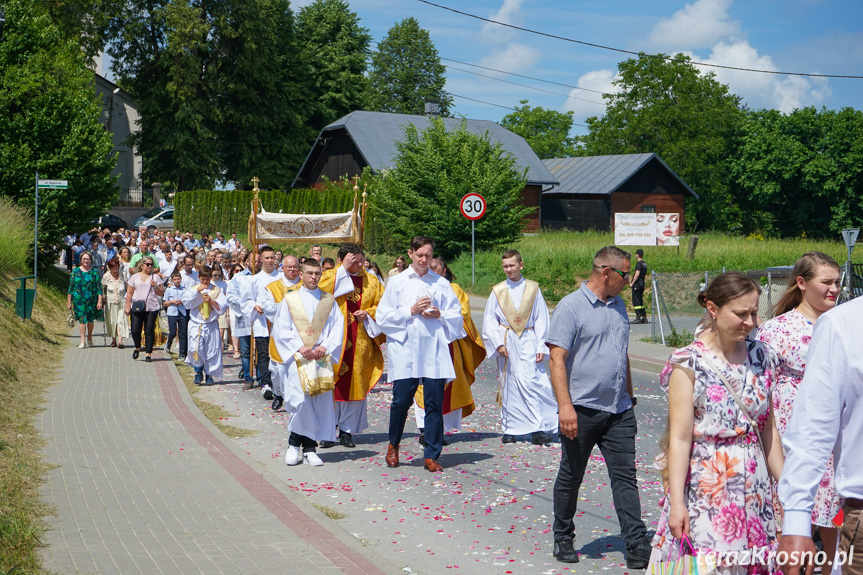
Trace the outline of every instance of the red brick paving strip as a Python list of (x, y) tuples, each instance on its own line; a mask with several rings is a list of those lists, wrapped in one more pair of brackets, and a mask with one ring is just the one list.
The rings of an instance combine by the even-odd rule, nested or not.
[(336, 566), (349, 575), (386, 575), (361, 554), (346, 546), (323, 526), (278, 491), (268, 487), (259, 474), (235, 454), (193, 414), (181, 397), (166, 361), (156, 361), (155, 367), (164, 400), (175, 417), (210, 455), (224, 468), (254, 497), (289, 529), (328, 558)]

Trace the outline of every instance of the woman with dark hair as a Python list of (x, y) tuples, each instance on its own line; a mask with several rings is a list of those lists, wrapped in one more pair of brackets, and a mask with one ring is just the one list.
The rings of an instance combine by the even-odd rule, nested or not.
[(152, 256), (146, 255), (138, 262), (137, 271), (128, 281), (125, 309), (125, 313), (131, 317), (131, 331), (134, 344), (133, 359), (138, 359), (140, 352), (141, 346), (142, 328), (144, 333), (146, 361), (150, 362), (155, 339), (155, 328), (160, 308), (159, 297), (164, 293), (165, 288), (153, 274), (154, 260)]
[[(778, 543), (770, 476), (780, 477), (784, 459), (770, 404), (770, 397), (778, 369), (776, 357), (766, 345), (747, 337), (756, 322), (760, 289), (750, 278), (738, 271), (719, 274), (698, 297), (699, 304), (707, 309), (706, 327), (692, 344), (674, 351), (660, 377), (660, 385), (669, 395), (669, 438), (667, 458), (669, 488), (653, 542), (654, 550), (650, 563), (675, 559), (685, 535), (693, 554), (718, 561), (717, 571), (724, 575), (767, 574), (773, 571), (770, 558)], [(743, 558), (749, 558), (751, 564), (743, 564)]]
[(103, 286), (106, 312), (105, 316), (106, 328), (112, 339), (110, 347), (124, 348), (123, 340), (129, 335), (128, 322), (123, 312), (126, 295), (126, 281), (121, 272), (120, 262), (116, 257), (107, 261), (107, 270), (103, 276), (101, 282)]
[[(795, 264), (786, 290), (774, 308), (775, 317), (765, 322), (759, 330), (757, 338), (769, 346), (779, 358), (779, 369), (772, 400), (778, 432), (783, 435), (790, 420), (798, 388), (803, 378), (809, 346), (816, 322), (822, 314), (834, 308), (840, 291), (840, 266), (833, 258), (820, 252), (810, 252), (803, 255)], [(811, 518), (813, 526), (818, 526), (827, 560), (822, 567), (822, 575), (829, 575), (836, 548), (838, 532), (832, 520), (841, 509), (841, 504), (834, 486), (834, 465), (831, 455), (816, 495)]]
[[(67, 300), (67, 309), (74, 312), (74, 316), (79, 324), (80, 343), (77, 347), (81, 349), (93, 346), (92, 336), (94, 328), (94, 320), (103, 320), (102, 305), (101, 274), (92, 265), (93, 260), (91, 254), (85, 251), (80, 256), (80, 266), (74, 269), (70, 277)], [(85, 324), (86, 326), (86, 340), (85, 337)]]

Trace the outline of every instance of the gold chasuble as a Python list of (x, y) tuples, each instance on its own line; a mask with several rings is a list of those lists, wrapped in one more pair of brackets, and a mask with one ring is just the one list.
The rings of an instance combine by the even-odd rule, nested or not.
[[(345, 321), (345, 325), (342, 356), (336, 371), (337, 377), (334, 393), (334, 401), (360, 401), (365, 399), (370, 390), (380, 379), (383, 373), (384, 359), (379, 345), (385, 341), (383, 333), (376, 338), (371, 338), (363, 325), (354, 318), (353, 313), (358, 310), (366, 311), (372, 319), (383, 294), (383, 285), (372, 275), (362, 270), (355, 276), (348, 275), (353, 283), (354, 290), (336, 297), (335, 301)], [(333, 294), (336, 284), (336, 275), (341, 266), (324, 272), (318, 286), (322, 291)]]
[[(286, 294), (286, 292), (298, 290), (302, 285), (301, 281), (293, 285), (288, 285), (283, 279), (269, 283), (266, 288), (272, 295), (276, 304), (280, 305)], [(274, 338), (270, 338), (269, 349), (269, 354), (271, 359), (279, 363), (285, 363), (280, 356), (276, 347)], [(272, 322), (267, 319), (268, 328), (271, 333), (272, 330)]]
[[(445, 414), (462, 408), (462, 418), (473, 412), (475, 406), (470, 387), (474, 382), (476, 369), (486, 357), (486, 351), (483, 346), (481, 334), (477, 329), (470, 314), (470, 304), (468, 295), (456, 283), (450, 283), (461, 305), (461, 311), (467, 336), (449, 344), (450, 351), (456, 375), (455, 379), (445, 386), (443, 408)], [(423, 397), (423, 386), (420, 385), (415, 395), (415, 401), (419, 407), (424, 408)]]

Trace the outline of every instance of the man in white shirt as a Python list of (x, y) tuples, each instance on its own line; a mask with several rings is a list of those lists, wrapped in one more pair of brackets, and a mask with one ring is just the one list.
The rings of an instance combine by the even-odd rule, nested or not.
[(817, 320), (809, 349), (804, 376), (799, 388), (791, 418), (782, 440), (786, 458), (779, 486), (779, 497), (784, 509), (784, 526), (776, 558), (786, 575), (797, 575), (805, 562), (807, 575), (812, 575), (815, 563), (811, 560), (816, 551), (812, 538), (811, 516), (815, 495), (831, 453), (834, 457), (835, 489), (843, 501), (844, 521), (839, 533), (839, 547), (834, 568), (841, 565), (842, 575), (863, 575), (863, 466), (859, 463), (863, 441), (863, 358), (855, 334), (863, 323), (863, 298), (859, 298), (826, 312)]
[[(244, 295), (243, 306), (248, 307), (250, 297), (255, 304), (251, 307), (250, 314), (256, 359), (255, 364), (257, 383), (261, 387), (264, 398), (268, 401), (273, 401), (271, 376), (269, 366), (270, 359), (269, 354), (270, 333), (263, 305), (266, 299), (266, 287), (272, 282), (283, 278), (282, 273), (276, 269), (274, 249), (268, 246), (264, 246), (258, 251), (263, 268), (253, 278), (249, 289)], [(246, 384), (245, 389), (252, 389), (255, 382)]]
[(438, 461), (443, 447), (443, 400), (445, 384), (456, 376), (448, 345), (465, 336), (460, 304), (448, 282), (428, 268), (433, 255), (434, 243), (429, 237), (417, 236), (412, 238), (408, 255), (412, 261), (411, 266), (390, 281), (377, 309), (376, 320), (381, 330), (388, 338), (389, 374), (394, 383), (389, 428), (389, 441), (386, 462), (389, 467), (397, 467), (399, 463), (398, 451), (406, 419), (419, 383), (424, 385), (425, 431), (424, 465), (430, 472), (439, 472), (444, 470)]
[(195, 259), (191, 256), (187, 255), (183, 257), (183, 267), (180, 271), (181, 275), (181, 283), (186, 289), (191, 289), (199, 283), (199, 277), (198, 272), (194, 269)]
[[(298, 465), (300, 461), (313, 466), (324, 465), (316, 453), (317, 440), (334, 440), (336, 423), (332, 390), (312, 395), (305, 393), (296, 361), (329, 360), (331, 368), (340, 362), (344, 333), (344, 320), (332, 296), (317, 288), (321, 273), (317, 260), (305, 261), (301, 273), (302, 285), (299, 289), (287, 292), (279, 306), (273, 327), (273, 340), (279, 358), (284, 366), (285, 394), (289, 397), (299, 396), (299, 406), (289, 408), (295, 410), (289, 421), (289, 446), (285, 457), (286, 465)], [(302, 355), (302, 360), (295, 359), (295, 354)]]
[(499, 371), (503, 443), (514, 443), (517, 436), (531, 434), (533, 443), (539, 445), (550, 443), (558, 428), (558, 407), (543, 360), (548, 351), (545, 341), (548, 334), (549, 312), (537, 283), (524, 278), (521, 273), (524, 266), (520, 252), (507, 249), (502, 258), (503, 269), (507, 279), (494, 287), (487, 301), (483, 323), (483, 340), (490, 358), (496, 358)]
[(227, 249), (232, 253), (238, 249), (238, 244), (237, 233), (233, 232), (231, 235), (231, 239), (227, 240)]
[(217, 232), (215, 236), (215, 240), (211, 244), (213, 249), (217, 249), (222, 250), (226, 249), (227, 245), (224, 241), (224, 238), (221, 232)]

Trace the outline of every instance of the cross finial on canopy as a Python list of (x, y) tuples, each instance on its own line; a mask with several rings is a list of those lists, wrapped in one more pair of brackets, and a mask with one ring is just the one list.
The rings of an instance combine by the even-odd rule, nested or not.
[(259, 190), (258, 186), (260, 179), (256, 176), (251, 179), (251, 180), (253, 184), (253, 191), (258, 192), (256, 191), (260, 191)]

